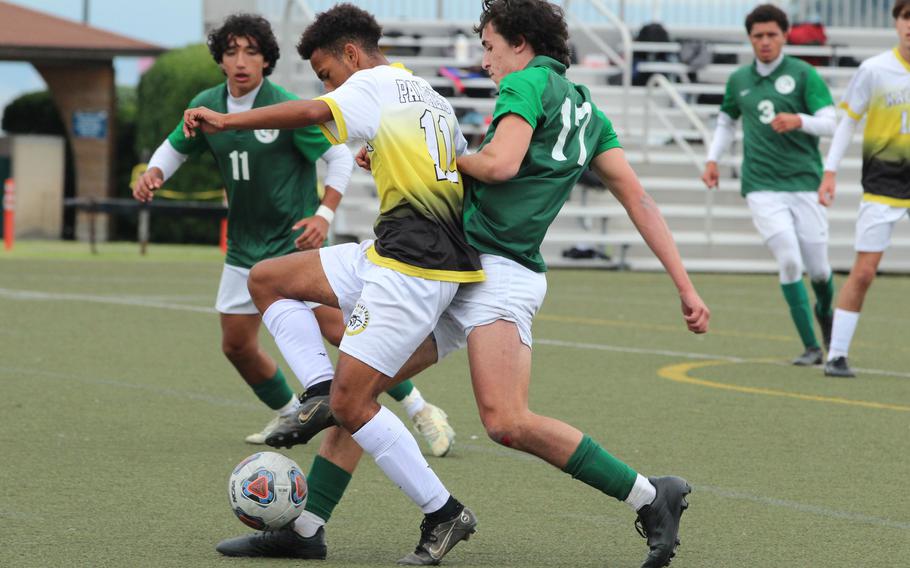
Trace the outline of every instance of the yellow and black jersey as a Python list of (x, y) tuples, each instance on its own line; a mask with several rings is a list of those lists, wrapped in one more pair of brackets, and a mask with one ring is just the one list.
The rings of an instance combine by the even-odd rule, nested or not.
[(339, 144), (353, 138), (365, 141), (370, 155), (372, 172), (380, 198), (380, 212), (374, 227), (376, 240), (367, 257), (374, 263), (412, 276), (452, 282), (475, 282), (484, 280), (478, 253), (466, 243), (462, 227), (462, 218), (464, 191), (462, 181), (456, 167), (456, 155), (464, 151), (467, 145), (458, 125), (452, 106), (425, 81), (399, 66), (384, 65), (355, 73), (337, 89), (319, 98), (330, 106), (334, 120), (321, 127), (331, 143)]
[(865, 61), (851, 81), (844, 95), (840, 106), (855, 120), (860, 120), (865, 113), (867, 117), (863, 145), (863, 165), (862, 180), (864, 191), (864, 200), (878, 202), (897, 207), (910, 207), (910, 65), (895, 48)]

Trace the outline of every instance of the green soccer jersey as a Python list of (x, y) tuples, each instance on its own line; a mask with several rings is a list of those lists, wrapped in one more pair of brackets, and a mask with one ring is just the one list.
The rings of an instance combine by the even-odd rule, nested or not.
[(801, 113), (810, 115), (827, 106), (833, 105), (833, 100), (826, 85), (811, 65), (796, 58), (785, 56), (779, 66), (767, 77), (760, 76), (754, 64), (738, 68), (728, 80), (721, 110), (734, 119), (743, 118), (744, 140), (741, 191), (743, 195), (753, 191), (816, 191), (821, 180), (822, 166), (817, 137), (797, 130), (778, 135), (770, 125), (777, 113)]
[[(291, 227), (296, 221), (314, 214), (320, 202), (317, 192), (316, 161), (331, 145), (317, 127), (287, 130), (228, 131), (214, 134), (198, 134), (193, 139), (183, 136), (182, 121), (168, 137), (169, 142), (180, 153), (193, 154), (208, 150), (215, 156), (226, 190), (228, 199), (228, 249), (225, 263), (249, 269), (258, 261), (296, 251)], [(188, 107), (204, 106), (218, 112), (226, 113), (228, 91), (225, 83), (197, 94)], [(299, 98), (265, 79), (252, 106), (257, 108)]]
[(594, 157), (607, 150), (621, 146), (610, 122), (596, 107), (586, 87), (572, 83), (565, 78), (566, 67), (552, 58), (539, 56), (531, 60), (525, 69), (510, 74), (502, 79), (492, 121), (481, 148), (492, 140), (498, 123), (505, 115), (514, 114), (528, 122), (534, 129), (529, 148), (516, 175), (508, 181), (497, 184), (486, 184), (475, 180), (465, 188), (464, 229), (468, 242), (480, 252), (499, 255), (511, 259), (536, 272), (547, 271), (539, 249), (548, 228), (569, 196), (578, 179)]

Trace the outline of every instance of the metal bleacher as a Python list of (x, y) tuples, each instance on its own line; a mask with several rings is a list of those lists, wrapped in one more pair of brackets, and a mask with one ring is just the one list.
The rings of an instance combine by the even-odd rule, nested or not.
[[(741, 131), (732, 151), (722, 162), (720, 190), (708, 192), (699, 180), (718, 107), (698, 101), (701, 95), (722, 95), (725, 81), (738, 64), (710, 64), (694, 73), (677, 59), (684, 39), (704, 40), (713, 53), (733, 55), (740, 65), (750, 61), (752, 52), (742, 28), (717, 28), (667, 27), (675, 42), (656, 44), (631, 42), (632, 33), (616, 17), (604, 17), (601, 23), (591, 24), (569, 14), (570, 31), (580, 62), (569, 69), (569, 79), (588, 85), (597, 104), (614, 123), (630, 161), (646, 189), (660, 205), (690, 271), (776, 271), (776, 265), (754, 229), (745, 201), (740, 195), (737, 175), (742, 157)], [(383, 20), (390, 60), (401, 62), (451, 98), (468, 140), (476, 145), (486, 128), (483, 120), (494, 106), (494, 84), (486, 78), (463, 81), (477, 97), (456, 93), (451, 80), (438, 75), (439, 67), (480, 65), (480, 45), (470, 32), (472, 22)], [(625, 267), (644, 270), (661, 269), (658, 262), (647, 248), (614, 198), (606, 191), (579, 185), (549, 231), (542, 250), (549, 266), (596, 267)], [(831, 261), (836, 270), (848, 270), (852, 264), (854, 223), (861, 196), (860, 127), (840, 168), (837, 200), (829, 211)], [(844, 56), (860, 61), (894, 45), (894, 30), (874, 29), (828, 28), (829, 47), (787, 47), (793, 55), (828, 56), (833, 63)], [(356, 172), (335, 223), (335, 232), (359, 238), (370, 237), (378, 206), (374, 186), (368, 173)], [(899, 223), (881, 269), (896, 272), (910, 272), (910, 223)], [(670, 61), (651, 62), (638, 69), (656, 74), (646, 87), (630, 86), (628, 80), (633, 54), (664, 52)], [(307, 96), (319, 91), (320, 86), (306, 64), (301, 62), (290, 77), (280, 79), (290, 88)], [(831, 66), (818, 67), (837, 100), (856, 68)], [(564, 258), (562, 252), (572, 247), (608, 254), (611, 260)], [(468, 57), (455, 58), (459, 31), (469, 37)], [(822, 153), (827, 151), (828, 140), (822, 140)], [(602, 12), (606, 11), (601, 3), (591, 2)]]

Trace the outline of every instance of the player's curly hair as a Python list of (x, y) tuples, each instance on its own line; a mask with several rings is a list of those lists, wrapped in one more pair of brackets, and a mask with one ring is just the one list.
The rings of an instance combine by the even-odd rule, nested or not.
[(745, 22), (747, 33), (751, 34), (752, 27), (757, 23), (777, 22), (780, 27), (782, 32), (786, 33), (789, 29), (789, 23), (788, 18), (785, 12), (773, 4), (763, 4), (756, 7), (751, 13), (747, 15)]
[(221, 63), (225, 52), (230, 48), (233, 40), (239, 37), (243, 37), (255, 42), (267, 65), (262, 73), (267, 76), (273, 72), (280, 55), (280, 49), (270, 24), (266, 19), (260, 16), (246, 13), (239, 13), (228, 16), (220, 27), (212, 31), (208, 37), (207, 44), (210, 52), (217, 63)]
[(298, 52), (303, 59), (309, 60), (316, 49), (320, 49), (336, 55), (340, 54), (345, 44), (352, 43), (359, 45), (365, 51), (371, 53), (379, 52), (378, 42), (382, 35), (382, 28), (372, 14), (349, 3), (341, 3), (317, 15), (314, 21), (303, 33), (297, 46)]
[(568, 67), (570, 63), (570, 50), (568, 42), (569, 35), (563, 11), (560, 7), (546, 0), (484, 0), (479, 24), (473, 30), (480, 35), (487, 24), (492, 23), (496, 31), (511, 45), (518, 45), (522, 37), (530, 44), (536, 55), (547, 56), (556, 60)]
[(904, 9), (910, 7), (910, 0), (896, 0), (892, 9), (892, 15), (895, 20), (899, 18)]

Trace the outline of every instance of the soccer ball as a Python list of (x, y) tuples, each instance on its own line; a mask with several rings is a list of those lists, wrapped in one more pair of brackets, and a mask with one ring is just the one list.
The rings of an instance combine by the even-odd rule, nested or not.
[(305, 477), (296, 463), (284, 455), (273, 452), (260, 452), (247, 457), (235, 467), (229, 478), (228, 495), (231, 508), (240, 521), (256, 530), (268, 530), (279, 529), (294, 520), (303, 512), (307, 496), (307, 485)]

